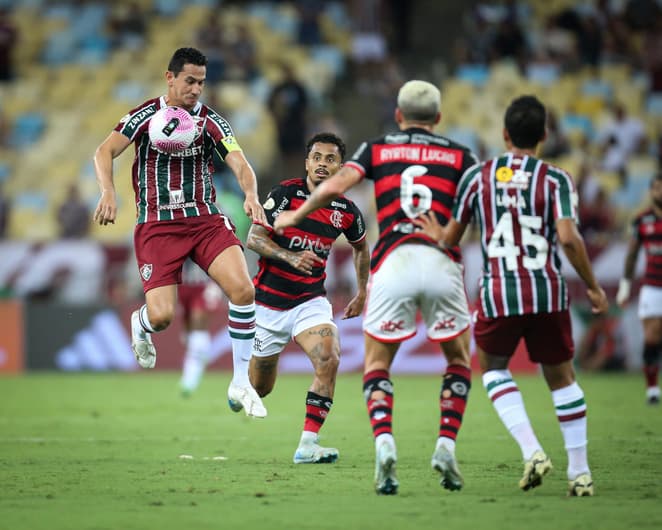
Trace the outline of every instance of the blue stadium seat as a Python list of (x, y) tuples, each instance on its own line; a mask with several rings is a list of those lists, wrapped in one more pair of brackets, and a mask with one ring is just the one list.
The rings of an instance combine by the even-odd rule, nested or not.
[(37, 112), (27, 112), (17, 116), (12, 129), (9, 140), (10, 145), (19, 149), (27, 146), (37, 141), (46, 128), (46, 121), (43, 115)]
[(490, 75), (490, 71), (487, 66), (480, 64), (461, 64), (458, 68), (454, 77), (459, 80), (468, 82), (475, 86), (480, 87), (484, 86)]

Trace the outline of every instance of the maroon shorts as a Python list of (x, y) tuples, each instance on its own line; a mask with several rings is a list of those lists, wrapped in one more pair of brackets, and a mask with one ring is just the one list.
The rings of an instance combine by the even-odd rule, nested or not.
[(206, 284), (199, 283), (193, 284), (182, 283), (178, 289), (178, 302), (182, 310), (184, 321), (189, 322), (193, 312), (198, 311), (209, 313), (216, 311), (220, 308), (220, 299), (205, 296)]
[(144, 292), (159, 286), (179, 284), (182, 280), (182, 267), (188, 256), (206, 272), (214, 259), (227, 248), (233, 245), (242, 246), (234, 231), (234, 226), (228, 218), (221, 214), (186, 218), (178, 220), (150, 222), (136, 225), (134, 233), (134, 242), (136, 258)]
[(532, 362), (544, 364), (559, 364), (573, 358), (574, 350), (570, 313), (566, 310), (557, 312), (513, 316), (507, 317), (487, 318), (479, 314), (474, 327), (474, 335), (477, 345), (489, 355), (501, 357), (510, 357), (514, 354), (520, 339), (524, 339), (528, 352), (529, 357)]

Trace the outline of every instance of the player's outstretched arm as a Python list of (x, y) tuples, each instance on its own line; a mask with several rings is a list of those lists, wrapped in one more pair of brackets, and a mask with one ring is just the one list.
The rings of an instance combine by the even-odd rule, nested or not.
[(233, 172), (245, 196), (244, 206), (244, 210), (247, 216), (251, 218), (253, 222), (258, 222), (265, 225), (267, 222), (264, 210), (259, 200), (257, 181), (256, 175), (252, 167), (246, 158), (242, 151), (237, 150), (227, 154), (224, 160)]
[(114, 223), (117, 213), (117, 204), (113, 173), (113, 160), (123, 152), (130, 145), (130, 140), (125, 136), (113, 130), (110, 134), (97, 148), (93, 159), (96, 177), (101, 193), (97, 206), (94, 212), (93, 220), (101, 225), (105, 225)]
[(568, 259), (586, 285), (587, 289), (587, 294), (592, 306), (592, 312), (596, 314), (607, 313), (609, 305), (605, 292), (598, 284), (593, 272), (588, 256), (583, 239), (577, 228), (575, 221), (570, 218), (557, 219), (556, 226), (559, 241)]
[(367, 283), (369, 275), (370, 255), (370, 250), (366, 238), (357, 243), (352, 245), (353, 249), (353, 259), (357, 281), (357, 293), (344, 309), (343, 319), (352, 318), (358, 316), (362, 313), (365, 303), (367, 295)]
[(248, 234), (246, 243), (247, 247), (265, 258), (283, 261), (303, 273), (308, 275), (312, 274), (313, 267), (324, 265), (324, 260), (320, 258), (313, 252), (309, 250), (294, 252), (283, 248), (273, 241), (268, 230), (264, 227), (257, 224), (253, 224), (250, 229)]
[(329, 203), (355, 185), (361, 180), (361, 174), (355, 169), (344, 165), (339, 171), (316, 187), (309, 197), (298, 209), (283, 211), (277, 218), (274, 223), (274, 230), (281, 235), (285, 228), (299, 224), (306, 216)]

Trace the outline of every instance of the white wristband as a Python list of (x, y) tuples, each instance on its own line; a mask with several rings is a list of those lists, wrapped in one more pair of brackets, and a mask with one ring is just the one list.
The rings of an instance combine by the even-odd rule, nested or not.
[(631, 280), (626, 278), (622, 278), (619, 283), (618, 291), (616, 295), (616, 300), (617, 304), (621, 305), (625, 303), (629, 299), (630, 295), (631, 287)]

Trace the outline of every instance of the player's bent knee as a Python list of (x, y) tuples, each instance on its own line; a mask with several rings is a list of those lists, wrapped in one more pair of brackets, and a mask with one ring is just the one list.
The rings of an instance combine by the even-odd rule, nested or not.
[(248, 282), (234, 288), (231, 292), (227, 293), (230, 302), (236, 305), (248, 305), (253, 303), (255, 299), (255, 289), (252, 283)]

